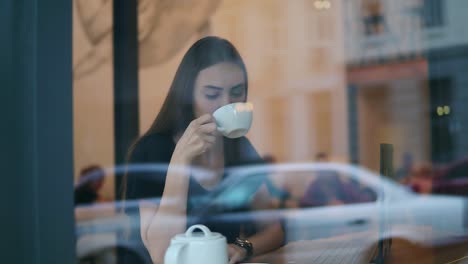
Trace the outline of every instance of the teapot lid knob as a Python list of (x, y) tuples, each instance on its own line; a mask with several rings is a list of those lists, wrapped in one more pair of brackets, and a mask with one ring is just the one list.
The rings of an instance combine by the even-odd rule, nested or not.
[(186, 230), (185, 234), (187, 237), (191, 237), (193, 233), (194, 230), (199, 229), (203, 232), (205, 237), (208, 237), (212, 235), (211, 230), (210, 232), (209, 228), (204, 225), (198, 224), (199, 225), (194, 225), (187, 229), (187, 232)]

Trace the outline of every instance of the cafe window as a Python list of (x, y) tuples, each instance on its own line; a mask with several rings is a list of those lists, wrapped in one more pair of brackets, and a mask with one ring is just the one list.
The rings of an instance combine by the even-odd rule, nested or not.
[(423, 26), (429, 28), (442, 26), (444, 23), (445, 18), (444, 17), (444, 13), (445, 1), (441, 0), (423, 0), (421, 11)]
[[(281, 255), (285, 262), (308, 263), (337, 263), (341, 260), (319, 261), (307, 253), (353, 260), (359, 252), (347, 254), (347, 245), (337, 245), (331, 254), (322, 249), (325, 237), (347, 242), (343, 235), (353, 233), (368, 238), (377, 238), (385, 221), (379, 222), (384, 204), (399, 210), (390, 217), (407, 228), (398, 234), (416, 234), (429, 237), (439, 230), (425, 222), (417, 221), (420, 212), (430, 214), (422, 220), (436, 219), (440, 215), (436, 197), (423, 204), (411, 200), (427, 189), (427, 198), (437, 193), (426, 187), (431, 171), (413, 169), (428, 164), (433, 165), (435, 174), (438, 165), (447, 165), (464, 157), (468, 144), (463, 101), (468, 80), (462, 70), (468, 68), (467, 41), (459, 27), (467, 22), (460, 10), (468, 8), (468, 1), (416, 0), (303, 0), (289, 1), (237, 0), (171, 1), (149, 0), (73, 0), (73, 136), (75, 196), (86, 201), (75, 206), (76, 256), (81, 263), (99, 262), (104, 257), (111, 259), (107, 263), (120, 263), (122, 247), (133, 245), (128, 249), (146, 261), (154, 249), (141, 242), (140, 204), (155, 215), (163, 196), (168, 169), (177, 145), (189, 122), (209, 113), (217, 121), (214, 112), (234, 102), (244, 106), (232, 109), (249, 110), (249, 122), (225, 122), (237, 126), (238, 139), (211, 119), (213, 130), (218, 126), (216, 137), (198, 137), (219, 144), (190, 158), (190, 171), (186, 205), (191, 223), (212, 225), (212, 231), (234, 238), (234, 233), (245, 233), (243, 221), (281, 220), (286, 233), (286, 248), (271, 249), (272, 254), (288, 252), (289, 248), (299, 245), (308, 251)], [(113, 9), (123, 3), (133, 3), (137, 22), (132, 27), (129, 19)], [(462, 209), (447, 207), (447, 215), (461, 223)], [(382, 163), (398, 172), (399, 178), (383, 177)], [(106, 172), (104, 177), (94, 177), (85, 168), (99, 166)], [(392, 145), (393, 157), (384, 158), (379, 148), (383, 144)], [(413, 251), (397, 252), (402, 247), (393, 247), (391, 253), (399, 257), (412, 257)], [(447, 178), (461, 179), (467, 168), (455, 169)], [(364, 253), (356, 263), (380, 263)], [(440, 194), (454, 194), (445, 186), (449, 181), (440, 181)], [(133, 28), (135, 34), (117, 34), (119, 27)], [(437, 27), (437, 40), (427, 37), (432, 27)], [(169, 111), (159, 118), (167, 98)], [(260, 258), (249, 262), (268, 263), (276, 262)], [(382, 245), (376, 240), (371, 242), (372, 251)], [(307, 238), (306, 244), (287, 243)], [(231, 43), (240, 55), (232, 57)], [(133, 57), (133, 63), (122, 63), (124, 58)], [(230, 119), (234, 110), (227, 110), (225, 118)], [(406, 259), (397, 259), (395, 263), (412, 263)], [(236, 224), (234, 232), (223, 227)], [(135, 47), (121, 46), (131, 40)], [(188, 90), (172, 91), (172, 87), (181, 87)], [(457, 185), (457, 193), (468, 193)], [(185, 192), (185, 188), (177, 188), (177, 194)], [(427, 234), (419, 229), (427, 226)], [(102, 251), (102, 244), (110, 245)], [(463, 235), (462, 229), (453, 229)]]
[(365, 34), (369, 36), (382, 34), (387, 31), (386, 28), (386, 24), (385, 19), (383, 2), (379, 0), (365, 0), (362, 4), (364, 30)]

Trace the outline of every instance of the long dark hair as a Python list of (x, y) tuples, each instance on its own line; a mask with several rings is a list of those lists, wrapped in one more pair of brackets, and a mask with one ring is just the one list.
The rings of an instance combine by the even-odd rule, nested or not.
[[(129, 161), (132, 153), (137, 144), (144, 138), (154, 134), (160, 134), (169, 136), (172, 138), (183, 132), (195, 117), (194, 110), (194, 88), (196, 79), (200, 71), (216, 64), (224, 62), (232, 63), (239, 66), (243, 72), (245, 78), (246, 96), (248, 89), (248, 81), (246, 67), (239, 53), (232, 43), (225, 39), (213, 36), (209, 36), (198, 40), (191, 46), (184, 56), (177, 70), (166, 98), (159, 113), (148, 130), (130, 147), (127, 157), (127, 161)], [(125, 175), (122, 185), (122, 197), (125, 197), (127, 175)], [(236, 150), (239, 146), (233, 146)]]
[(149, 129), (143, 137), (151, 134), (156, 133), (174, 136), (184, 131), (191, 121), (195, 119), (194, 112), (194, 89), (195, 81), (200, 71), (218, 63), (225, 62), (233, 63), (239, 66), (243, 71), (246, 82), (246, 90), (247, 88), (247, 74), (244, 62), (235, 47), (228, 41), (218, 37), (210, 36), (201, 39), (194, 43), (184, 56), (177, 70), (167, 96), (159, 113)]

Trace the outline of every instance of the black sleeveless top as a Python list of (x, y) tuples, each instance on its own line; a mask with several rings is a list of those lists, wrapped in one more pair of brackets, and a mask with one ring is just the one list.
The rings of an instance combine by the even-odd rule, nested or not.
[[(187, 227), (196, 224), (204, 224), (214, 232), (219, 232), (227, 238), (228, 243), (232, 243), (242, 230), (248, 236), (255, 233), (253, 219), (244, 218), (240, 221), (214, 221), (215, 217), (226, 213), (248, 211), (250, 207), (250, 202), (256, 192), (263, 182), (262, 178), (248, 184), (248, 188), (244, 188), (241, 192), (243, 197), (236, 196), (236, 204), (232, 203), (229, 198), (223, 201), (222, 195), (224, 190), (216, 188), (208, 190), (201, 186), (194, 178), (190, 176), (187, 205)], [(156, 199), (161, 198), (164, 188), (167, 170), (151, 171), (139, 170), (133, 171), (131, 166), (145, 164), (163, 164), (168, 165), (176, 145), (170, 136), (155, 134), (143, 137), (135, 147), (130, 157), (127, 178), (126, 201), (133, 201), (144, 199)], [(259, 163), (263, 162), (246, 137), (235, 139), (224, 139), (225, 170), (230, 167)], [(130, 237), (132, 241), (137, 243), (144, 247), (141, 240), (139, 229), (139, 216), (138, 206), (125, 208), (127, 215), (131, 216), (133, 228)], [(215, 197), (218, 198), (215, 204), (213, 201)]]

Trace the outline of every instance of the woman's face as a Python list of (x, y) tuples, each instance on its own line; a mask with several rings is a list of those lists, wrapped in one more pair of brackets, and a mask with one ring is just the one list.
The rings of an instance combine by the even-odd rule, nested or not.
[(194, 90), (194, 107), (195, 119), (205, 114), (211, 114), (218, 108), (227, 104), (238, 102), (245, 102), (246, 98), (246, 80), (242, 69), (236, 64), (222, 62), (209, 67), (201, 71), (196, 78)]

